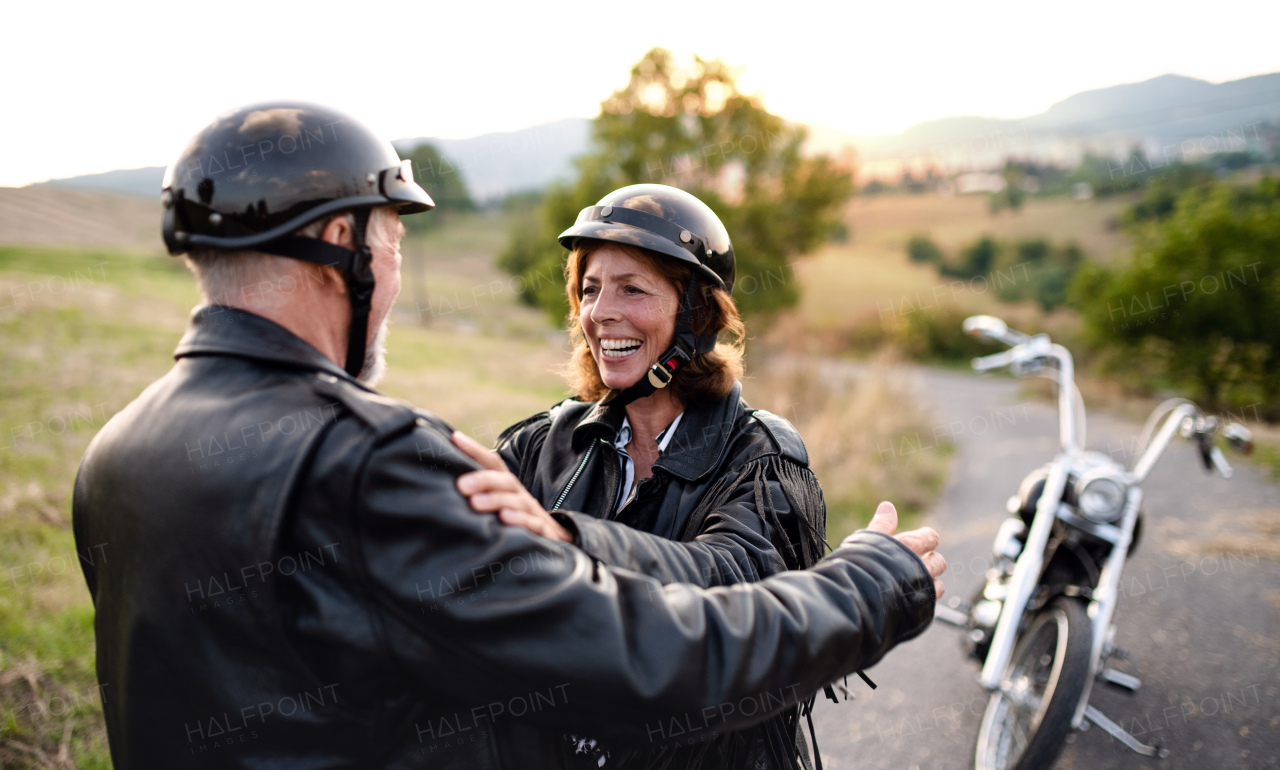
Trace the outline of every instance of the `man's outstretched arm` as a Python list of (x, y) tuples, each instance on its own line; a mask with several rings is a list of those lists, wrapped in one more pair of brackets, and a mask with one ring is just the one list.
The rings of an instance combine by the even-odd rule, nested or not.
[[(652, 578), (603, 566), (575, 548), (474, 513), (454, 487), (455, 477), (475, 467), (440, 436), (414, 439), (413, 433), (374, 452), (356, 491), (362, 569), (384, 618), (389, 650), (425, 688), (446, 694), (452, 702), (479, 706), (561, 686), (563, 699), (558, 706), (523, 718), (637, 740), (653, 737), (652, 725), (675, 714), (713, 713), (724, 730), (747, 725), (796, 702), (837, 677), (871, 666), (896, 645), (921, 633), (931, 622), (941, 558), (921, 560), (937, 546), (931, 531), (916, 535), (914, 544), (888, 535), (894, 526), (885, 515), (867, 532), (854, 535), (811, 570), (780, 575), (756, 584), (706, 590), (683, 584), (663, 586)], [(723, 704), (740, 702), (755, 698), (769, 709), (724, 713)], [(442, 447), (434, 457), (420, 458), (417, 445)]]

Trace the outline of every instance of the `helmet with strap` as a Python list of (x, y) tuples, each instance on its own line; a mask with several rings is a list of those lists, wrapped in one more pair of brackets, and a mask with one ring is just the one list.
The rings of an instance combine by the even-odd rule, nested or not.
[[(166, 171), (162, 185), (162, 233), (169, 252), (176, 255), (199, 249), (232, 251), (255, 250), (337, 268), (347, 284), (352, 310), (345, 370), (356, 377), (363, 366), (374, 281), (366, 232), (371, 208), (391, 205), (403, 214), (422, 212), (435, 207), (429, 195), (414, 181), (410, 161), (402, 161), (390, 143), (350, 116), (325, 107), (299, 102), (276, 102), (246, 106), (223, 114), (198, 133)], [(295, 234), (302, 226), (342, 212), (352, 212), (355, 222), (355, 250)]]
[(658, 255), (687, 263), (691, 269), (691, 277), (680, 306), (672, 345), (636, 384), (608, 396), (607, 403), (620, 406), (650, 395), (670, 383), (678, 369), (697, 356), (710, 352), (716, 345), (716, 334), (694, 335), (692, 328), (694, 309), (702, 293), (701, 286), (718, 287), (731, 294), (735, 275), (735, 256), (727, 231), (715, 213), (696, 197), (680, 189), (660, 184), (639, 184), (625, 187), (608, 194), (595, 205), (582, 210), (573, 226), (559, 235), (559, 241), (566, 249), (573, 249), (579, 239), (588, 238), (640, 247)]

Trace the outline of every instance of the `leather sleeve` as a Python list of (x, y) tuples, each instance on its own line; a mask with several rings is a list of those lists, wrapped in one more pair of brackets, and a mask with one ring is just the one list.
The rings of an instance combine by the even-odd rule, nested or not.
[[(381, 619), (387, 654), (427, 690), (479, 710), (553, 691), (563, 696), (522, 717), (556, 727), (572, 724), (593, 735), (653, 740), (655, 726), (675, 714), (713, 716), (716, 728), (737, 729), (779, 712), (837, 677), (871, 666), (898, 643), (921, 633), (933, 617), (933, 583), (920, 559), (894, 539), (874, 534), (857, 535), (811, 570), (785, 573), (756, 584), (707, 589), (685, 584), (663, 586), (653, 578), (597, 564), (578, 548), (548, 540), (472, 512), (453, 486), (455, 477), (475, 466), (441, 439), (417, 436), (432, 429), (421, 426), (373, 451), (355, 488), (358, 566)], [(767, 697), (768, 709), (725, 709), (722, 705)], [(422, 444), (441, 448), (438, 455), (419, 456)]]
[[(738, 478), (726, 499), (721, 500), (702, 520), (696, 536), (690, 541), (675, 541), (635, 529), (626, 525), (575, 512), (560, 512), (554, 515), (575, 535), (575, 541), (584, 551), (607, 564), (642, 573), (665, 583), (687, 583), (707, 587), (753, 582), (788, 569), (770, 537), (759, 507), (754, 482), (739, 469)], [(778, 517), (785, 518), (790, 515), (789, 503), (777, 479), (770, 478), (765, 485)], [(786, 533), (775, 533), (785, 541)]]
[(551, 422), (550, 411), (537, 414), (504, 430), (496, 441), (495, 449), (506, 465), (509, 471), (517, 476), (527, 489), (533, 487), (538, 462)]

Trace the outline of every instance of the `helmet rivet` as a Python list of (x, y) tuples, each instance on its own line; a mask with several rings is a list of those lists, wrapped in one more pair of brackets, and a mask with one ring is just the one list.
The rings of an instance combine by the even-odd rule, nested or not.
[(601, 216), (608, 217), (613, 213), (613, 207), (610, 205), (605, 205), (601, 210)]
[(371, 185), (375, 184), (377, 180), (377, 176), (374, 173), (370, 172), (366, 178), (367, 183)]
[(174, 237), (176, 241), (181, 242), (187, 242), (189, 238), (189, 234), (184, 231), (179, 230), (174, 232)]
[(690, 243), (693, 238), (692, 234), (687, 230), (683, 230), (680, 234), (680, 240), (685, 243)]
[(215, 212), (209, 215), (209, 223), (214, 226), (219, 226), (222, 224), (223, 218), (220, 213)]
[(162, 192), (161, 199), (162, 205), (166, 208), (172, 207), (173, 203), (173, 195), (170, 189), (166, 189)]

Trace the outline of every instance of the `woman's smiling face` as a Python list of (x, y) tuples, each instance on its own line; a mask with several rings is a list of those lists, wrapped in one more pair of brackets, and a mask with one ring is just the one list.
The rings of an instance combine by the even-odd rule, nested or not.
[(588, 255), (583, 275), (580, 323), (605, 385), (614, 389), (623, 389), (637, 382), (672, 344), (678, 305), (678, 291), (655, 269), (613, 244), (606, 244)]

